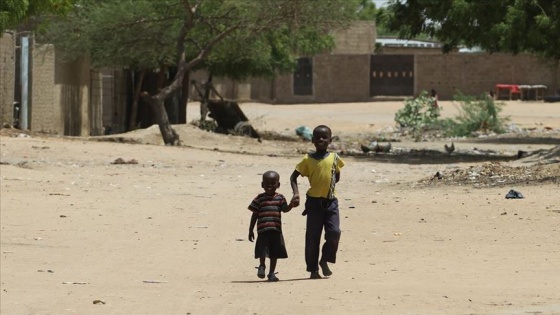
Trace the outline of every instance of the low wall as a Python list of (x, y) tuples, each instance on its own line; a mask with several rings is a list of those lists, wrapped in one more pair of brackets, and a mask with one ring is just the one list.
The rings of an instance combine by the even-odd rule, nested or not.
[(529, 55), (485, 54), (452, 54), (448, 55), (415, 55), (415, 88), (416, 94), (423, 90), (428, 91), (432, 88), (436, 90), (440, 99), (451, 99), (459, 91), (464, 94), (477, 96), (484, 94), (493, 89), (496, 84), (543, 85), (548, 87), (546, 94), (554, 94), (560, 75), (560, 67), (555, 68), (537, 57)]

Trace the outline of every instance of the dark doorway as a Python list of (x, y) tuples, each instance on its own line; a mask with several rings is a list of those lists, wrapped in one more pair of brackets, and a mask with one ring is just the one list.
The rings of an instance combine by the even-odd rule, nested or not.
[(370, 63), (370, 96), (412, 96), (414, 93), (414, 55), (372, 55)]
[(313, 66), (311, 58), (304, 57), (298, 59), (296, 70), (295, 69), (293, 80), (294, 84), (293, 88), (294, 92), (294, 95), (313, 95)]

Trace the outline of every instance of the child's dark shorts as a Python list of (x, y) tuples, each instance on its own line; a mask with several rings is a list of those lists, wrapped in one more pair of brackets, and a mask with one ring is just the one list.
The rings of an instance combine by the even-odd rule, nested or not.
[(266, 231), (258, 234), (255, 246), (255, 258), (265, 257), (282, 259), (283, 258), (288, 258), (287, 251), (285, 245), (284, 239), (282, 233), (278, 231)]

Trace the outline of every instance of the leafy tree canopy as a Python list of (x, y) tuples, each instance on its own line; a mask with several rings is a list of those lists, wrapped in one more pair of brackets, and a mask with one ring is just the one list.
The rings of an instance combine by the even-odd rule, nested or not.
[(380, 10), (377, 21), (384, 24), (391, 30), (398, 32), (400, 38), (410, 39), (424, 33), (443, 42), (446, 51), (461, 45), (472, 47), (478, 46), (490, 52), (508, 52), (513, 53), (528, 52), (541, 55), (550, 60), (560, 60), (560, 0), (405, 0), (389, 0), (387, 8)]
[(2, 0), (0, 6), (0, 34), (2, 34), (6, 29), (13, 28), (24, 22), (29, 18), (40, 15), (49, 14), (53, 14), (60, 15), (65, 13), (72, 8), (73, 0)]
[[(197, 63), (195, 68), (207, 68), (217, 75), (238, 78), (259, 75), (266, 76), (278, 71), (286, 71), (292, 68), (295, 54), (314, 54), (332, 48), (334, 44), (327, 30), (347, 27), (357, 12), (357, 0), (323, 0), (319, 1), (297, 0), (141, 0), (132, 1), (111, 0), (79, 0), (74, 11), (64, 19), (53, 22), (44, 39), (61, 48), (68, 59), (85, 53), (89, 54), (95, 66), (118, 66), (139, 69), (153, 69), (163, 66), (175, 66), (178, 59), (177, 37), (185, 23), (191, 23), (188, 32), (180, 44), (185, 46), (186, 61), (195, 58), (206, 45), (214, 40), (216, 35), (231, 28), (231, 32), (215, 43), (210, 54)], [(186, 8), (191, 8), (194, 13), (191, 21), (185, 21)]]
[(375, 3), (370, 0), (359, 0), (359, 5), (357, 14), (357, 18), (360, 20), (375, 20), (377, 11), (375, 4)]

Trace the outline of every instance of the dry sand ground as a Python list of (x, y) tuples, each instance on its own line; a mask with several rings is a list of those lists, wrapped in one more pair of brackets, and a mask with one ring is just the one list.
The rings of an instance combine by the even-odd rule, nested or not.
[[(282, 217), (289, 258), (278, 262), (278, 283), (266, 283), (257, 278), (252, 243), (247, 241), (250, 214), (246, 206), (260, 190), (261, 173), (272, 168), (282, 174), (280, 191), (291, 197), (288, 177), (304, 150), (313, 148), (308, 143), (248, 139), (207, 133), (190, 126), (176, 126), (186, 146), (178, 148), (128, 142), (160, 143), (156, 127), (111, 137), (126, 143), (91, 141), (85, 138), (13, 137), (6, 131), (0, 139), (1, 233), (1, 314), (404, 314), (560, 314), (560, 184), (533, 182), (478, 188), (473, 185), (430, 185), (418, 184), (438, 171), (444, 172), (485, 163), (451, 157), (436, 159), (380, 159), (373, 157), (346, 156), (339, 190), (342, 235), (338, 261), (332, 268), (334, 275), (327, 279), (308, 281), (304, 261), (305, 218), (301, 216), (301, 206)], [(295, 127), (328, 123), (342, 139), (364, 139), (393, 124), (394, 113), (403, 102), (356, 104), (284, 105), (242, 104), (242, 108), (258, 130), (292, 135)], [(459, 153), (482, 147), (513, 155), (518, 150), (550, 149), (559, 142), (560, 104), (509, 102), (504, 111), (519, 127), (536, 129), (531, 141), (519, 136), (513, 141), (475, 143), (456, 140)], [(395, 148), (442, 149), (447, 140), (419, 143), (404, 141), (394, 144)], [(507, 201), (504, 197), (510, 188), (524, 193), (525, 199)], [(457, 110), (448, 102), (443, 102), (444, 116), (453, 116)], [(189, 105), (188, 120), (197, 119), (198, 104)], [(112, 164), (118, 158), (139, 164)], [(306, 180), (299, 180), (302, 192), (308, 187)], [(560, 163), (548, 165), (558, 171)]]

